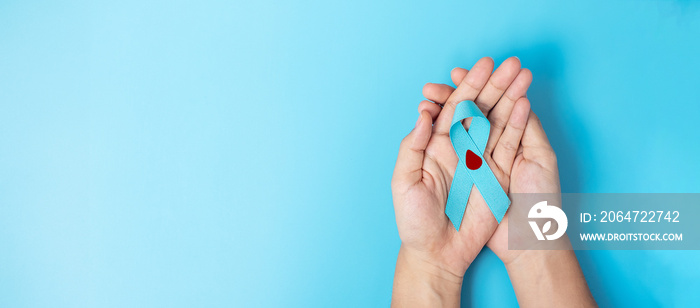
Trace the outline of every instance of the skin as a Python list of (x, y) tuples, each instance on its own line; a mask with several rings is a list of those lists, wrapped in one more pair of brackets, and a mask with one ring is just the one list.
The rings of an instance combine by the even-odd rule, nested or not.
[(458, 160), (449, 138), (449, 126), (456, 105), (463, 100), (473, 100), (491, 122), (491, 133), (483, 155), (505, 192), (536, 193), (558, 193), (560, 189), (556, 158), (537, 116), (530, 111), (530, 104), (525, 96), (532, 79), (531, 71), (521, 68), (518, 58), (508, 58), (495, 72), (492, 58), (482, 58), (469, 70), (455, 68), (450, 75), (457, 88), (442, 84), (426, 84), (422, 92), (428, 100), (421, 102), (418, 108), (420, 116), (413, 131), (402, 141), (392, 181), (392, 190), (397, 223), (402, 243), (397, 261), (392, 306), (459, 306), (463, 275), (485, 244), (505, 263), (521, 306), (558, 306), (565, 304), (579, 303), (583, 306), (595, 306), (573, 251), (508, 251), (507, 246), (507, 214), (499, 226), (477, 189), (472, 191), (460, 231), (455, 230), (444, 213), (449, 188)]

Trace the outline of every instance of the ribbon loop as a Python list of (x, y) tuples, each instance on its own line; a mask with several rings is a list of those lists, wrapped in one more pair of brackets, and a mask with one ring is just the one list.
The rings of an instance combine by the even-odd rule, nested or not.
[[(496, 219), (500, 224), (511, 202), (489, 167), (483, 160), (483, 152), (486, 146), (490, 132), (490, 124), (488, 120), (479, 109), (473, 101), (462, 101), (456, 107), (450, 130), (450, 139), (459, 160), (451, 186), (445, 210), (446, 214), (458, 231), (466, 209), (468, 199), (473, 186), (478, 189)], [(465, 129), (461, 121), (467, 118), (472, 118), (469, 130)]]

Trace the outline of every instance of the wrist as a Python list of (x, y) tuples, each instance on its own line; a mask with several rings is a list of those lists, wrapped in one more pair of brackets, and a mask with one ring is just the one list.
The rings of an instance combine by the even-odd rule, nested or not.
[(549, 306), (556, 307), (576, 305), (584, 307), (593, 307), (597, 305), (591, 295), (573, 250), (527, 250), (521, 252), (518, 256), (505, 265), (520, 305), (525, 306), (545, 307)]
[(564, 251), (536, 250), (525, 250), (521, 251), (518, 251), (518, 254), (512, 255), (508, 258), (502, 259), (506, 268), (509, 273), (513, 271), (524, 269), (530, 269), (534, 267), (541, 268), (546, 268), (548, 264), (556, 261), (557, 257), (561, 257), (562, 252), (567, 253)]
[(456, 274), (448, 270), (435, 261), (419, 252), (408, 249), (402, 245), (398, 256), (394, 284), (392, 304), (400, 306), (452, 306), (456, 307), (460, 305), (460, 300), (463, 275)]
[(515, 264), (520, 264), (527, 263), (532, 265), (536, 263), (543, 266), (547, 264), (547, 262), (552, 262), (563, 257), (571, 257), (576, 258), (567, 235), (566, 235), (554, 242), (544, 242), (538, 241), (538, 243), (530, 246), (528, 249), (518, 250), (507, 250), (501, 254), (497, 254), (506, 267), (506, 268), (520, 266)]

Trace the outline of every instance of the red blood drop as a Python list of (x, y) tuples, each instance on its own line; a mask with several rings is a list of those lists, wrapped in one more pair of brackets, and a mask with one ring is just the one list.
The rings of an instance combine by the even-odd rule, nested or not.
[(465, 157), (466, 165), (470, 170), (475, 170), (481, 167), (482, 163), (482, 159), (476, 154), (470, 150), (468, 150)]

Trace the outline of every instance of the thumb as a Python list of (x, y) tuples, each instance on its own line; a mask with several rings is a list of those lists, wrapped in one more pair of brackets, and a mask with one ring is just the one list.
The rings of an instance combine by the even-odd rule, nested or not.
[(543, 127), (539, 119), (535, 113), (531, 111), (528, 118), (527, 123), (524, 130), (521, 142), (523, 147), (534, 148), (542, 148), (547, 149), (551, 147)]
[(422, 171), (424, 156), (424, 152), (429, 142), (432, 132), (432, 119), (430, 115), (427, 111), (421, 111), (415, 127), (402, 141), (400, 147), (392, 181), (392, 185), (409, 186), (422, 180)]

